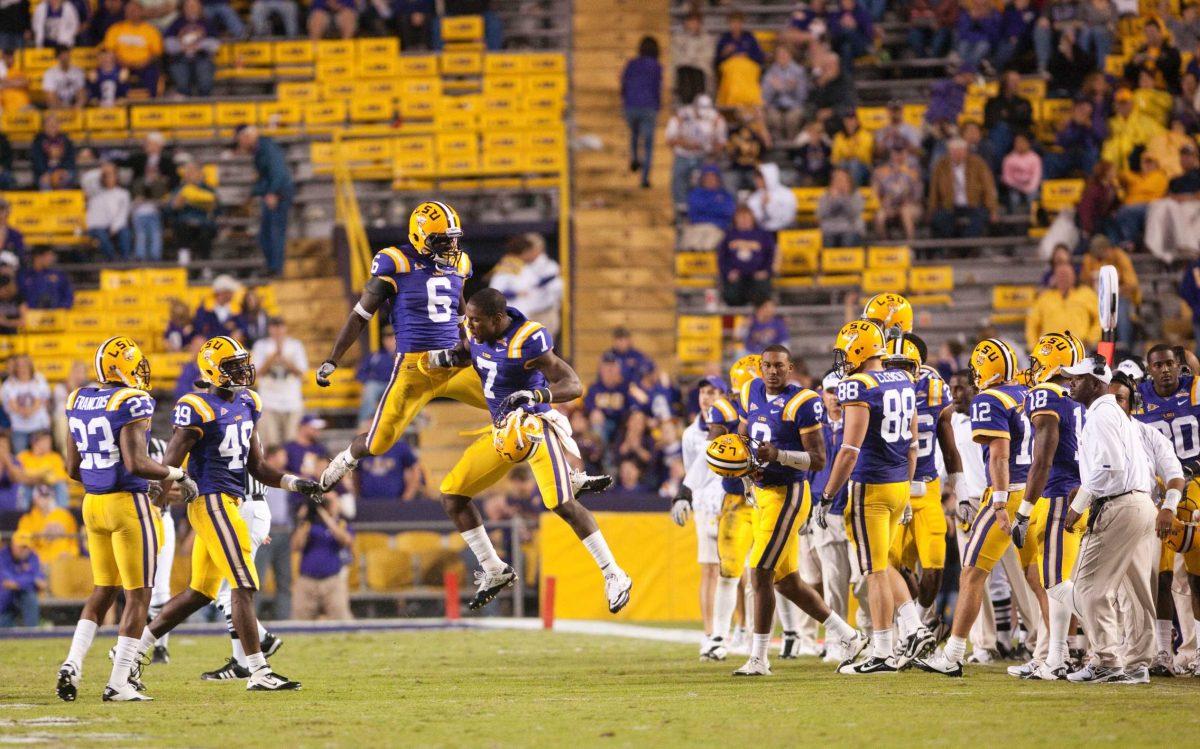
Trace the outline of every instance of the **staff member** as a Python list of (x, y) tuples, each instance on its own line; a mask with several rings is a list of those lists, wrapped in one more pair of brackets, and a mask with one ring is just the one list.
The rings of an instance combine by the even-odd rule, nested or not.
[[(1087, 408), (1079, 446), (1081, 485), (1067, 514), (1067, 527), (1074, 526), (1089, 509), (1088, 531), (1081, 548), (1074, 582), (1073, 601), (1098, 661), (1067, 676), (1071, 682), (1148, 683), (1148, 668), (1154, 657), (1154, 593), (1151, 582), (1159, 545), (1155, 533), (1156, 511), (1149, 494), (1153, 479), (1139, 430), (1108, 389), (1113, 379), (1112, 371), (1103, 360), (1091, 356), (1062, 371), (1071, 378), (1071, 397)], [(1117, 617), (1112, 598), (1123, 582), (1134, 604), (1124, 653), (1119, 653), (1123, 639), (1115, 624)]]

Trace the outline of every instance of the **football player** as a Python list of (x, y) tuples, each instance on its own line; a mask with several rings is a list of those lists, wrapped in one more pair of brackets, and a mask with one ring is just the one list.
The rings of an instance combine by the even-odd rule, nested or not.
[(151, 365), (135, 342), (126, 336), (111, 337), (98, 348), (94, 358), (95, 384), (74, 390), (66, 400), (67, 423), (72, 439), (67, 445), (67, 466), (70, 477), (84, 484), (83, 518), (88, 540), (94, 588), (84, 606), (68, 655), (59, 670), (56, 691), (63, 701), (75, 701), (85, 658), (99, 623), (122, 588), (125, 592), (125, 608), (120, 621), (113, 667), (102, 697), (103, 701), (143, 701), (152, 699), (139, 691), (140, 658), (138, 652), (138, 636), (144, 626), (156, 574), (155, 569), (162, 535), (160, 518), (152, 507), (149, 480), (177, 481), (184, 499), (196, 497), (197, 486), (182, 469), (163, 465), (149, 458), (146, 441), (155, 404), (148, 392)]
[(776, 607), (776, 590), (825, 627), (830, 636), (838, 640), (843, 651), (856, 656), (867, 645), (867, 638), (830, 610), (817, 592), (799, 577), (799, 529), (807, 521), (811, 506), (811, 495), (807, 479), (808, 471), (822, 469), (825, 459), (823, 438), (821, 433), (823, 408), (820, 397), (813, 391), (788, 382), (794, 366), (788, 349), (778, 344), (766, 347), (761, 356), (761, 377), (744, 384), (739, 399), (744, 418), (738, 433), (748, 438), (758, 469), (753, 472), (754, 542), (750, 553), (752, 586), (754, 591), (754, 632), (749, 660), (733, 674), (738, 677), (770, 675), (768, 648)]
[(1067, 674), (1067, 637), (1073, 610), (1070, 576), (1074, 568), (1083, 534), (1083, 526), (1068, 527), (1065, 522), (1071, 496), (1080, 483), (1078, 464), (1078, 436), (1082, 429), (1084, 408), (1070, 397), (1063, 368), (1077, 364), (1085, 355), (1083, 344), (1068, 332), (1043, 334), (1030, 353), (1029, 379), (1034, 385), (1025, 395), (1023, 408), (1034, 429), (1033, 454), (1026, 485), (1025, 496), (1014, 518), (1011, 537), (1021, 553), (1027, 580), (1044, 609), (1043, 630), (1049, 637), (1040, 636), (1034, 659), (1037, 663), (1029, 677), (1045, 680), (1063, 679)]
[[(1142, 408), (1134, 412), (1135, 418), (1155, 428), (1173, 443), (1176, 454), (1183, 465), (1195, 465), (1200, 458), (1200, 381), (1191, 373), (1183, 373), (1184, 362), (1173, 348), (1164, 343), (1150, 347), (1146, 357), (1148, 376), (1138, 387)], [(1163, 650), (1164, 634), (1170, 631), (1175, 608), (1170, 589), (1175, 552), (1164, 545), (1159, 569), (1157, 626), (1159, 630), (1159, 650)], [(1183, 555), (1190, 586), (1195, 631), (1200, 638), (1200, 548), (1195, 548)], [(1200, 502), (1200, 484), (1191, 480), (1187, 485), (1187, 499)], [(1200, 677), (1200, 654), (1189, 668), (1193, 676)]]
[[(515, 581), (515, 571), (497, 555), (472, 498), (504, 477), (515, 462), (527, 461), (533, 473), (544, 505), (570, 525), (601, 570), (609, 612), (616, 614), (629, 603), (632, 580), (617, 564), (591, 512), (574, 498), (568, 455), (580, 459), (568, 420), (548, 404), (573, 401), (583, 394), (577, 373), (553, 351), (553, 339), (545, 328), (508, 305), (504, 295), (492, 288), (477, 291), (466, 305), (466, 325), (470, 345), (429, 352), (430, 366), (437, 369), (456, 368), (469, 361), (477, 373), (494, 425), (491, 434), (484, 434), (471, 444), (440, 485), (441, 504), (479, 561), (483, 571), (476, 573), (478, 588), (468, 607), (478, 610)], [(601, 488), (611, 484), (611, 477), (603, 476), (596, 479)]]
[(898, 533), (900, 521), (909, 500), (917, 459), (917, 404), (912, 378), (904, 371), (883, 369), (884, 333), (876, 323), (858, 319), (842, 326), (834, 342), (834, 370), (843, 378), (838, 387), (838, 400), (843, 410), (842, 442), (818, 505), (816, 519), (819, 527), (828, 527), (826, 518), (836, 493), (849, 483), (846, 522), (859, 571), (865, 576), (872, 628), (872, 655), (856, 663), (851, 653), (838, 669), (839, 673), (857, 675), (896, 672), (902, 664), (892, 657), (895, 646), (893, 619), (901, 616), (910, 635), (902, 644), (902, 656), (907, 662), (923, 654), (936, 643), (932, 634), (923, 624), (903, 578), (889, 562), (889, 552)]
[(1019, 374), (1017, 356), (1010, 346), (1002, 340), (990, 338), (976, 344), (969, 363), (978, 393), (971, 403), (972, 438), (983, 446), (983, 454), (989, 486), (981, 500), (981, 507), (974, 520), (963, 555), (959, 597), (950, 636), (944, 648), (927, 659), (917, 659), (916, 664), (925, 671), (961, 677), (967, 636), (979, 612), (988, 577), (996, 564), (1011, 546), (1011, 523), (1024, 498), (1024, 486), (1031, 461), (1033, 429), (1023, 411), (1023, 402), (1027, 387), (1015, 381)]
[[(200, 496), (187, 504), (188, 520), (195, 532), (189, 588), (171, 599), (142, 633), (140, 652), (145, 653), (156, 640), (217, 597), (223, 580), (230, 581), (232, 620), (250, 671), (246, 689), (253, 691), (297, 690), (301, 685), (271, 671), (262, 650), (253, 598), (260, 584), (253, 558), (251, 533), (238, 507), (247, 500), (248, 475), (269, 486), (283, 488), (319, 500), (321, 493), (318, 483), (278, 471), (264, 461), (256, 427), (263, 406), (254, 390), (255, 370), (248, 351), (234, 339), (220, 335), (205, 342), (196, 356), (204, 392), (189, 393), (178, 400), (173, 413), (174, 429), (165, 455), (169, 465), (182, 464), (185, 458), (196, 476)], [(170, 491), (170, 482), (163, 482), (163, 492)]]

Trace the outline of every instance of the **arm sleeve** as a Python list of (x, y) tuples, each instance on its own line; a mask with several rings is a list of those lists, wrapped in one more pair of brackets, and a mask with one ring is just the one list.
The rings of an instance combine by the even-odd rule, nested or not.
[(1155, 429), (1141, 425), (1149, 436), (1156, 475), (1165, 482), (1175, 479), (1184, 477), (1182, 466), (1171, 442), (1163, 435)]

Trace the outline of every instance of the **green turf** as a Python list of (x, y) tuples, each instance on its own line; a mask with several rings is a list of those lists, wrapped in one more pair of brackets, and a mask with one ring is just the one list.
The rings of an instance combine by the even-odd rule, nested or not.
[(992, 746), (1173, 745), (1200, 730), (1200, 679), (1157, 680), (1150, 686), (1094, 686), (1017, 682), (997, 668), (973, 668), (964, 680), (917, 673), (857, 678), (838, 676), (812, 660), (774, 663), (773, 678), (733, 680), (728, 673), (740, 663), (699, 664), (694, 646), (539, 632), (421, 632), (392, 634), (290, 635), (272, 663), (279, 671), (304, 683), (303, 692), (271, 694), (247, 693), (242, 683), (204, 683), (197, 674), (220, 664), (228, 653), (227, 641), (217, 637), (173, 637), (171, 665), (147, 667), (145, 677), (154, 703), (105, 705), (98, 697), (109, 670), (106, 638), (99, 638), (89, 657), (79, 701), (65, 705), (53, 696), (54, 674), (69, 642), (65, 639), (0, 642), (0, 744), (39, 738), (50, 745), (278, 747), (351, 746), (361, 749), (396, 746), (513, 747), (654, 746), (777, 746), (848, 745), (961, 747), (973, 743)]

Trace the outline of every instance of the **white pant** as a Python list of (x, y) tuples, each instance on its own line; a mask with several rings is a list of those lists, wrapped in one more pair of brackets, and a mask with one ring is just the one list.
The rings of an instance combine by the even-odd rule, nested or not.
[(717, 516), (697, 510), (692, 514), (697, 537), (697, 560), (699, 564), (719, 564), (719, 560), (717, 540)]
[(1151, 202), (1147, 208), (1145, 230), (1143, 240), (1147, 249), (1160, 259), (1169, 263), (1179, 256), (1195, 257), (1200, 248), (1196, 239), (1200, 230), (1200, 201), (1187, 201), (1181, 202), (1170, 199), (1160, 199)]
[[(812, 533), (807, 531), (802, 533), (799, 538), (799, 573), (802, 580), (814, 588), (823, 583), (823, 576), (819, 561), (814, 546)], [(798, 631), (800, 646), (807, 648), (815, 648), (819, 631), (820, 623), (803, 611), (799, 609), (799, 622)], [(812, 529), (816, 527), (814, 522)]]
[[(240, 515), (245, 522), (250, 531), (251, 541), (251, 560), (255, 556), (258, 549), (270, 533), (271, 521), (270, 509), (266, 501), (242, 500), (238, 510)], [(223, 581), (216, 600), (217, 605), (227, 614), (231, 614), (230, 603), (230, 587), (228, 581)], [(272, 542), (289, 543), (291, 539), (273, 539)]]
[(810, 546), (814, 553), (818, 563), (824, 601), (829, 608), (840, 617), (844, 619), (847, 614), (851, 576), (849, 544), (844, 527), (844, 518), (839, 515), (827, 515), (827, 529), (822, 529), (814, 525), (810, 537)]
[(162, 543), (157, 556), (155, 577), (150, 604), (151, 607), (162, 607), (170, 598), (171, 594), (170, 585), (176, 542), (176, 530), (174, 520), (169, 510), (163, 510), (162, 515)]

